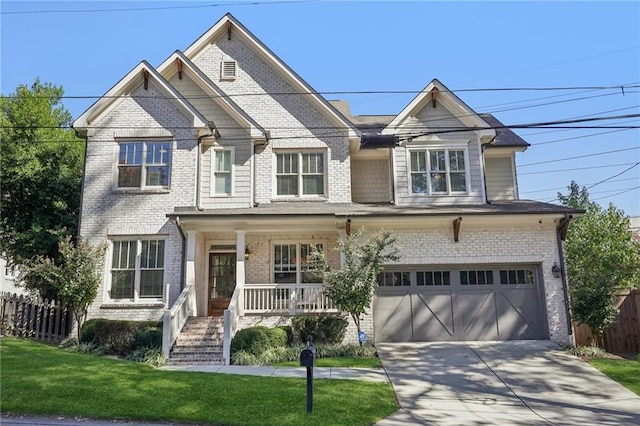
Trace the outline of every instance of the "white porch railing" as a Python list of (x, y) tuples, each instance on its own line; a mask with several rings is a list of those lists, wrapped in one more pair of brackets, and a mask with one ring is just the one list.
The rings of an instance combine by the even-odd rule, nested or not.
[(338, 312), (337, 305), (326, 295), (326, 287), (323, 283), (315, 284), (244, 284), (244, 313), (249, 314), (263, 313), (293, 315), (305, 313), (317, 313)]
[(180, 333), (189, 316), (196, 316), (196, 300), (195, 285), (191, 284), (185, 287), (172, 307), (166, 310), (163, 317), (163, 329), (162, 352), (164, 357), (168, 359), (170, 350)]
[(231, 361), (231, 341), (236, 333), (241, 309), (240, 300), (240, 296), (243, 290), (241, 286), (237, 286), (232, 296), (230, 303), (223, 316), (224, 322), (223, 354), (224, 364), (229, 365)]

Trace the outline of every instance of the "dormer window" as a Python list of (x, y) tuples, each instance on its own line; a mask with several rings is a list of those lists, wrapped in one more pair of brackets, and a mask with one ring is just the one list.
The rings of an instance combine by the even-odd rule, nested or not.
[(221, 80), (236, 80), (236, 61), (228, 60), (224, 60), (226, 61), (222, 61), (221, 68)]
[(466, 150), (462, 149), (435, 148), (431, 149), (413, 149), (409, 151), (410, 163), (410, 186), (412, 194), (426, 194), (435, 195), (462, 194), (467, 193), (468, 186), (467, 181), (468, 173), (467, 169)]

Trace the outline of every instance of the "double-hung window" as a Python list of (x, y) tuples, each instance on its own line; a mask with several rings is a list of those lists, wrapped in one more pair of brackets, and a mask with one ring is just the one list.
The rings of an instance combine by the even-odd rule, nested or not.
[(412, 149), (409, 151), (410, 163), (410, 183), (411, 193), (416, 194), (438, 194), (467, 193), (467, 180), (468, 176), (467, 167), (467, 163), (464, 149), (435, 148), (433, 149)]
[(325, 194), (325, 157), (323, 152), (285, 152), (283, 153), (276, 153), (276, 196), (321, 196)]
[(161, 299), (163, 295), (165, 241), (161, 239), (134, 239), (130, 240), (113, 240), (111, 263), (111, 283), (109, 298), (115, 300)]
[(117, 169), (117, 188), (138, 188), (153, 187), (168, 188), (171, 165), (171, 142), (167, 141), (125, 141), (119, 143), (119, 149)]
[(233, 156), (233, 151), (229, 149), (214, 148), (212, 151), (212, 195), (217, 196), (232, 196), (233, 173), (232, 174)]
[(304, 243), (288, 243), (284, 244), (274, 244), (274, 251), (273, 274), (275, 283), (315, 283), (322, 282), (322, 277), (316, 272), (309, 268), (308, 261), (308, 257), (312, 252), (314, 245), (321, 251), (323, 248), (322, 244)]

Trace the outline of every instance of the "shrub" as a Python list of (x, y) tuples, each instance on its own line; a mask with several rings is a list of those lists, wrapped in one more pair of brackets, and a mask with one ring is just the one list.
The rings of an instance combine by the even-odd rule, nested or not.
[(283, 347), (287, 346), (288, 337), (286, 331), (279, 328), (273, 328), (265, 330), (265, 332), (269, 339), (269, 344), (271, 348)]
[(136, 350), (140, 348), (155, 348), (162, 349), (162, 343), (163, 333), (162, 328), (148, 326), (142, 329), (139, 329), (135, 334), (133, 338), (132, 345), (132, 350)]
[(597, 346), (574, 346), (568, 345), (564, 347), (565, 351), (566, 351), (576, 356), (581, 357), (600, 357), (604, 355), (605, 351)]
[(159, 367), (165, 365), (165, 359), (162, 354), (161, 348), (157, 347), (140, 347), (132, 352), (127, 358), (128, 359), (133, 361), (143, 363), (155, 367)]
[(283, 330), (286, 334), (287, 338), (286, 346), (291, 346), (294, 342), (294, 336), (293, 329), (291, 326), (287, 325), (280, 325), (282, 326), (278, 326), (275, 328)]
[[(81, 335), (81, 343), (88, 343), (93, 342), (96, 346), (105, 348), (107, 354), (125, 355), (132, 353), (134, 346), (134, 340), (139, 330), (150, 329), (160, 330), (160, 347), (161, 343), (162, 323), (157, 321), (135, 321), (94, 319), (85, 322)], [(142, 332), (141, 341), (154, 341), (157, 337), (157, 331)]]
[(231, 355), (233, 365), (258, 365), (258, 358), (254, 355), (245, 351), (242, 350), (235, 352)]
[(292, 325), (295, 335), (300, 342), (305, 343), (310, 335), (313, 337), (313, 342), (320, 344), (339, 344), (344, 338), (348, 324), (348, 321), (344, 317), (332, 315), (330, 316), (306, 316), (297, 316), (292, 319)]
[(240, 330), (236, 334), (232, 340), (231, 345), (231, 351), (234, 353), (244, 351), (256, 356), (263, 352), (270, 347), (270, 341), (269, 337), (265, 331), (266, 327), (257, 326), (259, 327), (252, 327)]

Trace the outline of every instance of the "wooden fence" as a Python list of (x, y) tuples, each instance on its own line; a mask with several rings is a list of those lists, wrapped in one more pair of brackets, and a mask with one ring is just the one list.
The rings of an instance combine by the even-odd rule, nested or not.
[[(607, 352), (614, 353), (640, 353), (640, 289), (635, 289), (627, 292), (618, 294), (615, 304), (619, 311), (616, 317), (615, 322), (608, 327), (602, 338), (602, 345)], [(575, 342), (576, 346), (585, 346), (590, 345), (594, 342), (595, 338), (591, 331), (590, 327), (584, 324), (578, 325), (574, 322), (573, 327)]]
[(68, 337), (73, 327), (73, 315), (70, 309), (58, 302), (46, 300), (42, 301), (37, 298), (3, 292), (0, 296), (0, 335), (24, 337), (47, 342), (59, 342)]

